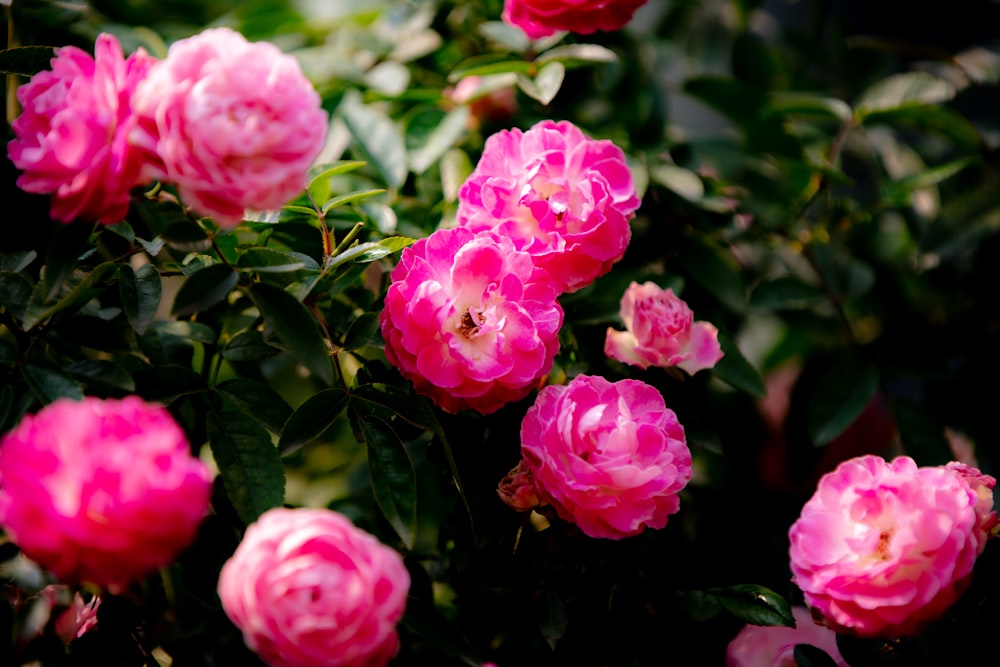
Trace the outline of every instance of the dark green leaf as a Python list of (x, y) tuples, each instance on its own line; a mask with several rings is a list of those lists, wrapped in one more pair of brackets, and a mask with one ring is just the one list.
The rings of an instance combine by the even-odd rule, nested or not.
[(162, 282), (156, 266), (149, 264), (144, 264), (136, 272), (127, 264), (122, 264), (120, 268), (119, 281), (119, 288), (124, 311), (130, 324), (139, 335), (143, 334), (151, 323), (158, 309), (162, 295)]
[(823, 302), (826, 298), (826, 294), (820, 287), (806, 283), (794, 276), (784, 276), (758, 284), (752, 293), (750, 299), (750, 305), (756, 308), (767, 310), (801, 309)]
[(377, 169), (391, 188), (399, 188), (405, 180), (408, 169), (408, 161), (403, 134), (397, 123), (381, 111), (362, 103), (359, 93), (345, 95), (338, 109), (356, 144), (367, 161)]
[(756, 397), (761, 398), (765, 397), (767, 393), (762, 379), (759, 373), (742, 354), (735, 342), (725, 334), (720, 331), (719, 340), (724, 356), (712, 369), (716, 376), (736, 388)]
[(292, 409), (284, 399), (268, 385), (254, 380), (242, 378), (233, 378), (220, 383), (215, 387), (216, 391), (230, 400), (246, 415), (256, 420), (273, 432), (279, 434), (292, 413)]
[(485, 76), (508, 73), (529, 74), (536, 66), (522, 59), (514, 59), (501, 54), (486, 54), (484, 55), (474, 56), (460, 63), (449, 75), (449, 82), (454, 83), (468, 76)]
[(319, 264), (311, 257), (301, 253), (284, 251), (265, 247), (251, 247), (240, 255), (238, 265), (241, 270), (265, 273), (284, 273), (307, 269), (319, 270)]
[(837, 663), (825, 652), (821, 649), (810, 644), (795, 644), (793, 651), (793, 655), (796, 667), (837, 667)]
[(132, 377), (119, 365), (111, 361), (99, 359), (87, 359), (70, 364), (66, 369), (70, 375), (86, 384), (96, 384), (104, 387), (121, 390), (130, 393), (135, 391), (135, 383)]
[(376, 335), (379, 330), (379, 316), (375, 313), (362, 313), (359, 317), (355, 319), (346, 333), (343, 346), (343, 350), (352, 351), (367, 346)]
[(104, 226), (104, 229), (119, 236), (129, 242), (130, 244), (135, 242), (135, 234), (133, 229), (128, 222), (123, 221), (118, 223)]
[(70, 398), (82, 401), (83, 395), (82, 387), (66, 373), (47, 362), (39, 361), (31, 361), (22, 366), (22, 375), (32, 392), (41, 403), (46, 404), (61, 398)]
[(214, 345), (216, 342), (216, 335), (213, 329), (207, 325), (198, 322), (180, 321), (157, 321), (152, 326), (158, 334), (175, 337), (198, 342), (209, 345)]
[(171, 222), (165, 228), (162, 236), (167, 245), (175, 249), (185, 252), (203, 252), (210, 248), (212, 244), (211, 240), (205, 230), (198, 224), (192, 220), (184, 219)]
[(856, 420), (873, 398), (878, 387), (878, 373), (876, 369), (860, 363), (851, 356), (836, 361), (818, 384), (807, 409), (807, 421), (809, 434), (814, 444), (818, 446), (826, 445), (839, 435)]
[(203, 311), (208, 309), (224, 300), (238, 283), (238, 274), (233, 268), (224, 264), (213, 264), (197, 271), (188, 276), (177, 292), (172, 308), (172, 313), (177, 316), (183, 316)]
[(896, 74), (875, 83), (863, 92), (855, 104), (856, 114), (859, 120), (877, 112), (884, 112), (910, 106), (935, 104), (950, 100), (956, 93), (954, 86), (945, 80), (924, 72), (912, 72), (908, 73)]
[(0, 271), (0, 307), (5, 308), (18, 319), (23, 319), (25, 309), (33, 293), (33, 286), (30, 280), (22, 274), (8, 271)]
[(351, 203), (359, 202), (374, 196), (385, 193), (385, 189), (379, 188), (351, 192), (335, 197), (325, 202), (322, 206), (322, 212), (325, 214), (335, 208)]
[(569, 615), (566, 603), (553, 589), (546, 588), (542, 594), (538, 610), (538, 626), (541, 633), (554, 652), (557, 641), (565, 635), (569, 622)]
[(686, 612), (695, 620), (701, 622), (712, 619), (720, 613), (722, 607), (718, 597), (705, 591), (696, 590), (678, 594), (679, 602)]
[(432, 604), (416, 599), (412, 595), (407, 600), (405, 612), (400, 624), (419, 637), (447, 655), (472, 667), (479, 667), (482, 663), (469, 642), (454, 625)]
[(930, 466), (943, 465), (952, 460), (954, 456), (948, 443), (943, 425), (934, 419), (923, 402), (895, 399), (891, 403), (894, 418), (900, 433), (900, 438), (904, 451), (922, 466)]
[(251, 288), (252, 297), (263, 317), (266, 326), (276, 333), (286, 347), (312, 373), (324, 384), (329, 385), (333, 383), (333, 371), (328, 347), (316, 319), (309, 309), (291, 295), (278, 287), (260, 282)]
[(26, 77), (31, 77), (44, 70), (50, 69), (52, 60), (55, 54), (54, 48), (47, 46), (25, 46), (7, 49), (0, 51), (0, 73), (7, 75), (18, 75)]
[(347, 404), (349, 399), (347, 392), (339, 388), (333, 388), (320, 391), (309, 398), (292, 413), (282, 428), (280, 441), (278, 446), (282, 455), (286, 455), (319, 438), (334, 424)]
[(746, 306), (746, 291), (740, 271), (730, 253), (707, 239), (686, 238), (682, 241), (676, 251), (678, 259), (688, 273), (722, 303), (736, 312), (742, 312)]
[(706, 592), (716, 596), (722, 607), (741, 620), (754, 625), (795, 627), (795, 621), (788, 602), (775, 592), (763, 586), (752, 584), (742, 584), (726, 588), (710, 589)]
[(783, 93), (774, 95), (768, 99), (764, 112), (781, 115), (811, 117), (816, 116), (836, 119), (841, 122), (849, 121), (853, 113), (851, 107), (845, 102), (837, 98), (799, 93)]
[(195, 393), (206, 389), (203, 378), (189, 368), (175, 364), (166, 364), (138, 370), (133, 373), (137, 393), (147, 400), (160, 402), (168, 405), (180, 396)]
[(71, 275), (80, 258), (91, 247), (88, 242), (90, 229), (87, 225), (79, 224), (61, 225), (54, 231), (54, 237), (48, 248), (45, 259), (45, 264), (40, 283), (40, 290), (41, 302), (46, 303), (51, 302), (62, 287), (67, 278)]
[[(325, 191), (329, 189), (327, 182), (330, 178), (348, 173), (359, 169), (365, 166), (367, 162), (354, 160), (343, 160), (323, 167), (321, 171), (310, 178), (309, 183), (307, 188), (315, 200), (319, 191)], [(317, 190), (317, 186), (322, 186), (322, 190)]]
[(207, 416), (208, 435), (212, 452), (219, 469), (222, 480), (227, 493), (241, 519), (248, 524), (256, 520), (263, 512), (282, 505), (284, 501), (285, 473), (280, 457), (267, 432), (255, 422), (248, 419), (243, 413), (224, 411), (219, 414), (210, 411)]
[(408, 550), (413, 548), (416, 532), (416, 478), (414, 469), (408, 453), (397, 435), (387, 423), (374, 416), (367, 416), (360, 419), (352, 417), (356, 426), (364, 436), (367, 448), (370, 478), (375, 499), (383, 514), (394, 529)]
[(70, 314), (98, 295), (106, 287), (106, 283), (116, 274), (116, 265), (110, 261), (99, 265), (82, 277), (79, 282), (54, 304), (49, 306), (38, 304), (33, 297), (25, 313), (23, 325), (25, 330), (29, 330), (41, 322), (59, 313)]
[(282, 351), (264, 342), (261, 332), (254, 329), (238, 333), (229, 341), (223, 351), (223, 356), (226, 360), (238, 362), (243, 361), (258, 361), (272, 357), (280, 353)]

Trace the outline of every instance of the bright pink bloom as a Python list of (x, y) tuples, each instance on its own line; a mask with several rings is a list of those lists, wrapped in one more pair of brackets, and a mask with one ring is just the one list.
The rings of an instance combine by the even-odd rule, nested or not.
[(528, 511), (538, 506), (541, 501), (530, 470), (523, 458), (516, 466), (507, 473), (498, 486), (497, 492), (501, 500), (508, 506), (517, 511)]
[(223, 227), (233, 227), (241, 221), (246, 208), (261, 210), (279, 208), (305, 188), (307, 171), (324, 144), (328, 123), (327, 115), (320, 105), (320, 97), (303, 74), (295, 58), (267, 42), (249, 43), (242, 35), (227, 28), (215, 28), (172, 44), (165, 59), (154, 68), (136, 93), (135, 108), (141, 119), (131, 139), (149, 153), (148, 176), (175, 184), (183, 201), (200, 215), (211, 216)]
[(400, 645), (395, 627), (402, 616), (411, 580), (400, 555), (351, 523), (346, 517), (328, 509), (294, 509), (276, 508), (266, 512), (248, 528), (238, 548), (221, 570), (218, 591), (224, 611), (242, 632), (245, 643), (272, 667), (382, 667), (396, 654)]
[(957, 470), (950, 466), (918, 468), (912, 459), (900, 456), (890, 463), (871, 455), (848, 460), (823, 477), (790, 531), (792, 572), (808, 603), (835, 630), (867, 637), (897, 637), (914, 635), (946, 612), (968, 586), (975, 561), (986, 545), (983, 527), (991, 521), (993, 479), (973, 470)]
[(598, 31), (614, 31), (622, 28), (631, 20), (636, 10), (648, 0), (505, 0), (502, 18), (507, 23), (521, 28), (531, 39), (538, 39), (562, 30), (583, 34), (588, 34)]
[(542, 501), (552, 504), (560, 517), (577, 525), (589, 536), (618, 539), (640, 533), (646, 528), (658, 529), (666, 525), (669, 515), (679, 511), (679, 494), (692, 476), (691, 458), (683, 428), (656, 389), (638, 380), (624, 380), (612, 383), (600, 377), (579, 375), (566, 386), (551, 385), (544, 388), (524, 418), (521, 428), (522, 453)]
[(0, 441), (0, 523), (26, 555), (68, 583), (87, 582), (119, 589), (170, 563), (193, 539), (210, 503), (211, 477), (208, 467), (192, 455), (186, 436), (165, 408), (145, 403), (136, 396), (105, 400), (89, 397), (79, 402), (65, 399), (50, 404), (33, 416), (25, 416), (17, 427)]
[(794, 607), (792, 611), (797, 627), (746, 625), (728, 645), (726, 659), (726, 667), (795, 667), (794, 650), (796, 644), (808, 644), (820, 649), (829, 655), (839, 667), (847, 667), (847, 663), (840, 654), (836, 642), (836, 634), (828, 628), (819, 625), (814, 622), (808, 609), (804, 607)]
[(718, 339), (718, 330), (711, 323), (693, 321), (693, 313), (684, 301), (675, 295), (672, 289), (664, 290), (653, 282), (637, 283), (633, 281), (621, 299), (620, 314), (627, 330), (623, 332), (608, 327), (605, 344), (605, 354), (613, 359), (645, 369), (651, 366), (667, 367), (676, 366), (691, 374), (714, 366), (723, 356)]
[(517, 248), (531, 254), (537, 264), (548, 271), (563, 292), (576, 291), (607, 272), (623, 255), (631, 237), (630, 218), (640, 204), (623, 151), (610, 141), (590, 139), (571, 123), (545, 120), (523, 133), (517, 129), (501, 131), (488, 138), (480, 161), (459, 191), (458, 224), (474, 231), (491, 229), (513, 240)]
[(40, 72), (17, 90), (17, 97), (24, 111), (11, 123), (15, 138), (8, 143), (8, 154), (15, 166), (24, 171), (16, 183), (26, 192), (45, 194), (53, 193), (50, 213), (53, 218), (66, 223), (78, 218), (105, 223), (116, 223), (124, 218), (128, 210), (130, 190), (141, 183), (141, 154), (128, 144), (128, 134), (133, 124), (132, 97), (138, 84), (156, 61), (141, 48), (126, 59), (116, 38), (102, 33), (97, 39), (94, 57), (73, 46), (58, 48), (51, 62), (52, 70)]
[(428, 396), (444, 410), (455, 413), (468, 408), (487, 414), (527, 395), (551, 366), (559, 347), (558, 332), (564, 316), (549, 274), (535, 266), (529, 253), (516, 251), (511, 240), (488, 231), (476, 234), (465, 228), (442, 229), (404, 249), (400, 261), (391, 274), (392, 280), (380, 318), (386, 356), (414, 386), (417, 392)]

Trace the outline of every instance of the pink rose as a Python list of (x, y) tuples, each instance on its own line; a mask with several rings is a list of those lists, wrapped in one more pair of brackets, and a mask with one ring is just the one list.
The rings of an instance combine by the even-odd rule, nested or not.
[(605, 354), (613, 359), (645, 369), (651, 366), (668, 367), (677, 366), (690, 374), (712, 367), (723, 357), (718, 339), (718, 329), (708, 322), (694, 322), (692, 310), (671, 289), (663, 290), (653, 282), (637, 283), (633, 281), (621, 299), (620, 314), (627, 330), (623, 332), (608, 327), (605, 344)]
[(116, 223), (124, 218), (128, 210), (130, 190), (141, 183), (141, 154), (128, 144), (128, 134), (135, 121), (132, 111), (133, 93), (156, 60), (140, 49), (125, 59), (117, 38), (102, 33), (97, 39), (94, 57), (73, 46), (58, 48), (51, 62), (52, 70), (40, 72), (17, 90), (17, 97), (24, 111), (11, 123), (15, 138), (8, 143), (8, 154), (15, 166), (24, 171), (17, 181), (18, 186), (30, 193), (53, 194), (50, 213), (53, 218), (66, 223), (78, 218), (105, 223)]
[(327, 115), (320, 105), (320, 97), (303, 74), (295, 58), (267, 42), (249, 43), (242, 35), (227, 28), (215, 28), (172, 44), (165, 59), (154, 67), (136, 93), (134, 107), (141, 120), (130, 139), (149, 153), (147, 176), (175, 184), (182, 199), (200, 215), (213, 216), (220, 227), (235, 227), (242, 219), (245, 209), (278, 209), (305, 188), (307, 171), (324, 144), (328, 123)]
[(889, 463), (880, 457), (868, 455), (848, 460), (821, 478), (816, 491), (790, 530), (792, 573), (807, 602), (836, 631), (867, 637), (896, 637), (917, 635), (927, 624), (942, 616), (967, 588), (976, 558), (985, 547), (984, 527), (993, 504), (991, 495), (979, 495), (996, 483), (977, 471), (983, 482), (969, 484), (970, 473), (944, 466), (919, 468), (909, 457), (899, 457)]
[(386, 356), (414, 386), (416, 391), (430, 397), (440, 408), (453, 413), (469, 408), (486, 414), (527, 395), (543, 375), (549, 371), (559, 347), (558, 332), (564, 316), (549, 274), (533, 265), (530, 254), (516, 250), (512, 241), (489, 231), (476, 234), (465, 228), (442, 229), (406, 248), (391, 275), (392, 280), (380, 318)]
[(62, 399), (25, 418), (0, 441), (0, 523), (26, 555), (68, 583), (89, 582), (117, 590), (172, 562), (176, 555), (194, 540), (199, 523), (208, 510), (212, 479), (207, 466), (192, 455), (186, 436), (165, 408), (145, 403), (133, 395), (122, 400), (89, 398), (78, 401)]
[(540, 505), (540, 499), (530, 470), (523, 458), (502, 480), (498, 486), (497, 493), (501, 500), (508, 506), (517, 511), (528, 511)]
[(589, 536), (618, 539), (640, 533), (646, 528), (658, 529), (666, 525), (669, 515), (679, 511), (679, 494), (692, 476), (691, 457), (682, 427), (657, 390), (641, 381), (627, 380), (612, 383), (600, 377), (579, 375), (566, 386), (552, 385), (544, 388), (524, 418), (521, 428), (522, 453), (542, 501), (552, 504), (560, 517), (577, 525)]
[(796, 623), (796, 627), (746, 625), (728, 645), (726, 659), (726, 667), (795, 667), (794, 650), (796, 644), (808, 644), (820, 649), (832, 658), (838, 667), (847, 667), (847, 663), (840, 654), (836, 642), (836, 634), (828, 628), (816, 624), (805, 607), (793, 607), (792, 612)]
[(516, 248), (530, 253), (537, 264), (548, 271), (562, 292), (576, 291), (607, 272), (623, 255), (631, 237), (630, 218), (640, 204), (623, 151), (610, 141), (590, 139), (571, 123), (545, 120), (523, 133), (517, 129), (498, 132), (487, 139), (481, 159), (459, 191), (458, 224), (474, 231), (491, 229), (513, 240)]
[(621, 29), (631, 20), (635, 11), (648, 0), (505, 0), (502, 18), (507, 23), (521, 28), (531, 39), (538, 39), (562, 30), (584, 34), (589, 34), (599, 30), (610, 31)]
[(56, 634), (67, 644), (82, 636), (96, 627), (98, 623), (98, 611), (101, 601), (100, 597), (92, 597), (89, 602), (85, 602), (80, 593), (75, 593), (68, 608), (63, 611), (56, 620), (55, 625)]
[(248, 528), (238, 548), (221, 570), (218, 591), (224, 611), (242, 632), (245, 643), (272, 667), (382, 667), (396, 654), (400, 643), (395, 628), (403, 613), (411, 579), (400, 555), (351, 523), (346, 517), (328, 509), (276, 509), (268, 510)]

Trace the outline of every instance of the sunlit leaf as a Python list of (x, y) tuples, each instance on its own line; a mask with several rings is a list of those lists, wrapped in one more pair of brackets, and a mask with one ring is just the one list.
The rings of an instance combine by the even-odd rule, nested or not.
[(945, 80), (924, 72), (910, 72), (890, 76), (875, 83), (861, 94), (855, 104), (856, 115), (860, 120), (876, 112), (883, 112), (915, 105), (925, 105), (941, 103), (954, 97), (956, 91), (953, 85)]
[(691, 171), (675, 165), (663, 164), (649, 168), (649, 175), (651, 180), (664, 186), (683, 198), (693, 202), (698, 202), (704, 195), (704, 185), (700, 177)]
[(551, 61), (542, 67), (533, 78), (520, 74), (518, 76), (518, 87), (526, 94), (544, 105), (552, 101), (558, 93), (562, 85), (565, 75), (565, 67), (561, 62)]
[(323, 203), (322, 210), (324, 214), (335, 208), (351, 203), (360, 202), (376, 195), (386, 193), (385, 189), (378, 188), (352, 192), (338, 196)]
[(447, 151), (461, 139), (465, 133), (470, 112), (468, 106), (462, 104), (446, 114), (440, 122), (426, 138), (422, 146), (410, 153), (410, 167), (415, 173), (420, 174), (427, 170), (430, 166), (439, 160), (442, 156)]
[(570, 68), (601, 63), (612, 63), (618, 61), (618, 57), (615, 52), (605, 47), (594, 44), (569, 44), (555, 47), (544, 52), (535, 59), (535, 63), (540, 66), (552, 61), (557, 61), (563, 64), (566, 68)]
[(382, 175), (388, 185), (393, 188), (399, 188), (405, 181), (408, 169), (408, 161), (404, 138), (401, 130), (394, 120), (381, 111), (362, 102), (359, 93), (344, 95), (338, 110), (359, 149), (365, 157)]

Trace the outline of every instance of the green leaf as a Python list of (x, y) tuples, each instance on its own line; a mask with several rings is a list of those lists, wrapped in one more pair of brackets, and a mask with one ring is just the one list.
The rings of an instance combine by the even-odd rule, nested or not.
[(117, 266), (110, 261), (97, 266), (88, 273), (64, 296), (51, 306), (36, 303), (34, 292), (24, 316), (23, 324), (25, 331), (46, 320), (58, 313), (69, 314), (81, 307), (96, 296), (106, 287), (106, 283), (115, 275)]
[(378, 244), (388, 249), (392, 253), (397, 252), (415, 243), (416, 239), (400, 236), (393, 236), (380, 240)]
[(185, 252), (203, 252), (212, 247), (212, 241), (202, 226), (191, 220), (183, 219), (171, 222), (165, 226), (162, 237), (164, 242), (172, 248)]
[(334, 198), (327, 201), (322, 205), (322, 212), (325, 214), (335, 208), (351, 203), (359, 202), (377, 195), (385, 193), (386, 189), (378, 188), (351, 192)]
[(80, 258), (91, 247), (88, 241), (90, 229), (87, 225), (79, 224), (61, 225), (54, 231), (54, 237), (46, 252), (45, 263), (39, 287), (42, 302), (47, 303), (54, 299), (66, 280), (73, 272)]
[(61, 398), (71, 398), (77, 400), (82, 400), (84, 395), (81, 386), (67, 374), (50, 363), (41, 361), (29, 361), (22, 366), (22, 376), (33, 394), (43, 404), (47, 404)]
[(502, 54), (486, 54), (471, 57), (463, 61), (452, 70), (448, 77), (449, 83), (455, 83), (464, 78), (471, 76), (490, 76), (499, 74), (514, 73), (520, 75), (527, 75), (536, 69), (535, 65), (522, 59), (514, 59)]
[(470, 110), (467, 105), (461, 105), (446, 114), (435, 128), (429, 134), (421, 147), (410, 153), (410, 167), (414, 173), (421, 174), (440, 159), (450, 148), (460, 141), (466, 132)]
[(25, 310), (33, 293), (34, 288), (30, 280), (22, 274), (9, 271), (0, 271), (0, 306), (6, 309), (18, 319), (23, 319)]
[(245, 523), (250, 524), (266, 511), (282, 505), (284, 501), (285, 471), (279, 455), (268, 434), (263, 428), (240, 412), (223, 411), (219, 414), (210, 411), (207, 416), (208, 436), (212, 452), (219, 469), (223, 485), (239, 516)]
[(686, 238), (679, 243), (676, 251), (678, 259), (685, 270), (723, 304), (739, 314), (746, 308), (746, 291), (740, 271), (730, 253), (707, 239)]
[(159, 334), (176, 337), (198, 342), (209, 345), (215, 345), (217, 341), (215, 331), (207, 325), (198, 322), (178, 321), (160, 321), (153, 323), (152, 328)]
[(922, 466), (944, 465), (954, 458), (942, 424), (929, 414), (926, 404), (920, 402), (894, 398), (891, 403), (893, 415), (900, 434), (900, 439), (904, 451)]
[(314, 375), (326, 385), (331, 385), (334, 379), (329, 350), (318, 323), (312, 312), (294, 297), (278, 287), (263, 283), (251, 286), (251, 295), (263, 317), (266, 326), (276, 333), (288, 350)]
[(844, 123), (850, 120), (853, 112), (850, 106), (845, 102), (839, 99), (824, 96), (799, 93), (776, 93), (769, 98), (764, 109), (764, 114), (775, 114), (785, 116), (797, 116), (827, 118), (831, 118)]
[(826, 298), (826, 294), (820, 287), (806, 283), (794, 276), (783, 276), (758, 284), (751, 294), (749, 302), (753, 308), (765, 310), (781, 310), (806, 308), (823, 302)]
[(364, 437), (367, 448), (370, 478), (375, 499), (385, 517), (396, 532), (407, 549), (413, 549), (416, 532), (416, 478), (414, 468), (408, 453), (397, 435), (387, 423), (375, 416), (366, 416), (362, 418), (351, 417)]
[(51, 68), (51, 61), (55, 55), (55, 48), (47, 46), (25, 46), (7, 49), (0, 51), (0, 73), (7, 75), (18, 75), (26, 77), (31, 77), (38, 73)]
[(428, 603), (415, 597), (411, 594), (407, 599), (405, 612), (400, 624), (421, 639), (461, 663), (474, 667), (480, 667), (483, 663), (467, 639), (437, 608), (433, 603)]
[(532, 79), (519, 73), (518, 78), (518, 87), (526, 94), (545, 106), (550, 103), (560, 91), (565, 75), (565, 67), (561, 62), (553, 61), (543, 66)]
[(27, 251), (19, 251), (10, 253), (4, 256), (0, 262), (0, 270), (16, 273), (25, 270), (37, 257), (37, 253), (32, 249)]
[(245, 271), (252, 271), (262, 273), (287, 273), (305, 269), (319, 270), (319, 264), (311, 257), (305, 254), (280, 250), (264, 247), (251, 247), (241, 254), (238, 263), (238, 269)]
[(391, 188), (398, 189), (405, 181), (408, 169), (408, 161), (404, 138), (401, 129), (391, 118), (381, 111), (362, 103), (360, 96), (356, 91), (350, 91), (343, 99), (338, 109), (354, 141), (367, 161), (377, 169)]
[(837, 663), (825, 652), (821, 649), (811, 644), (795, 644), (793, 651), (793, 655), (796, 667), (837, 667)]
[(132, 227), (126, 220), (115, 224), (105, 225), (104, 229), (109, 232), (117, 235), (129, 242), (130, 244), (135, 242), (136, 237)]
[(478, 32), (484, 37), (512, 51), (520, 53), (526, 51), (531, 44), (530, 40), (524, 32), (524, 31), (517, 27), (501, 21), (487, 21), (482, 23), (478, 27)]
[(861, 120), (875, 112), (884, 112), (909, 106), (937, 104), (951, 99), (956, 93), (954, 86), (945, 80), (923, 72), (911, 72), (892, 75), (872, 85), (860, 95), (855, 105), (857, 118)]
[(570, 68), (599, 63), (611, 63), (619, 61), (615, 52), (605, 47), (594, 44), (569, 44), (555, 47), (546, 51), (538, 56), (534, 61), (538, 66), (553, 61), (557, 61), (563, 64), (566, 68)]
[(712, 370), (715, 375), (730, 385), (755, 397), (762, 398), (766, 396), (767, 392), (762, 379), (759, 373), (742, 354), (735, 342), (728, 336), (720, 331), (719, 336), (720, 345), (724, 355), (720, 361), (716, 363)]
[(265, 383), (254, 380), (242, 378), (233, 378), (220, 383), (215, 388), (216, 392), (224, 396), (234, 403), (245, 415), (257, 421), (274, 433), (280, 434), (293, 411), (284, 398)]
[(94, 384), (131, 393), (135, 392), (136, 387), (134, 379), (119, 365), (111, 361), (100, 359), (89, 359), (79, 361), (69, 365), (66, 369), (71, 376), (89, 385)]
[(459, 148), (448, 150), (441, 158), (439, 166), (442, 188), (445, 200), (450, 203), (456, 202), (459, 190), (474, 169), (467, 153)]
[(378, 313), (361, 313), (352, 323), (345, 335), (343, 346), (343, 350), (350, 351), (357, 350), (370, 344), (377, 334), (380, 327)]
[(260, 331), (253, 329), (238, 333), (228, 342), (223, 350), (223, 357), (228, 361), (240, 362), (245, 361), (258, 361), (269, 358), (281, 353), (279, 349), (266, 343)]
[(130, 265), (123, 263), (120, 268), (119, 279), (119, 289), (124, 311), (129, 323), (139, 335), (144, 333), (152, 321), (158, 309), (162, 295), (162, 281), (156, 266), (149, 264), (144, 264), (135, 272)]
[(329, 190), (329, 179), (338, 176), (355, 171), (364, 167), (367, 163), (363, 161), (353, 160), (341, 160), (329, 166), (324, 166), (320, 171), (310, 178), (307, 188), (313, 199), (318, 199), (325, 195), (319, 195), (320, 191), (324, 193)]
[(707, 593), (714, 595), (725, 610), (741, 620), (754, 625), (796, 627), (789, 603), (782, 597), (768, 588), (753, 584), (742, 584), (726, 588), (708, 589)]
[(878, 373), (875, 368), (862, 364), (852, 357), (837, 359), (818, 384), (807, 408), (807, 424), (810, 437), (816, 446), (826, 445), (848, 428), (860, 415), (871, 401), (878, 387)]
[(981, 162), (980, 155), (966, 157), (904, 177), (892, 183), (887, 186), (887, 197), (891, 200), (899, 200), (903, 195), (918, 190), (934, 186), (950, 178), (970, 166)]
[(300, 405), (291, 415), (283, 426), (278, 447), (282, 455), (286, 455), (319, 438), (336, 422), (350, 398), (347, 392), (339, 388), (330, 388), (316, 393)]
[(168, 405), (181, 396), (197, 393), (206, 389), (205, 383), (202, 377), (189, 368), (178, 364), (166, 364), (137, 370), (132, 374), (136, 387), (136, 392), (147, 400), (160, 402)]
[(670, 164), (663, 164), (650, 168), (649, 173), (651, 180), (669, 189), (686, 200), (696, 203), (704, 197), (704, 185), (700, 177), (692, 171)]
[(213, 264), (190, 274), (178, 290), (172, 308), (172, 313), (176, 316), (183, 316), (204, 311), (223, 301), (235, 287), (238, 281), (238, 273), (231, 267), (224, 264)]
[(327, 263), (326, 270), (329, 271), (351, 261), (358, 263), (368, 263), (386, 257), (394, 251), (380, 242), (367, 242), (353, 246), (333, 257)]
[(978, 46), (962, 52), (953, 57), (953, 62), (961, 68), (962, 72), (978, 85), (987, 85), (1000, 83), (1000, 45), (995, 43), (990, 47)]
[(564, 636), (568, 628), (569, 620), (569, 615), (566, 603), (560, 595), (550, 588), (545, 588), (541, 596), (538, 609), (538, 626), (541, 633), (550, 647), (554, 651), (558, 640)]

